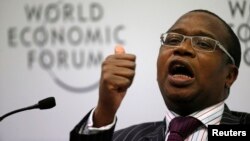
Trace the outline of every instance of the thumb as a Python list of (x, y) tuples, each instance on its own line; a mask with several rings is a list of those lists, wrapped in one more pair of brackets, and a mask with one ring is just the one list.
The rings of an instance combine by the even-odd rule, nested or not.
[(115, 50), (115, 54), (124, 54), (125, 52), (125, 50), (123, 46), (121, 45), (116, 45)]

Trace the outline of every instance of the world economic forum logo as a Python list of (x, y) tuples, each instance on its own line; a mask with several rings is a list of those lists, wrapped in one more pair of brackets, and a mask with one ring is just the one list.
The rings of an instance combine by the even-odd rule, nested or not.
[(78, 3), (64, 2), (60, 1), (54, 3), (24, 4), (23, 8), (25, 24), (22, 27), (17, 21), (7, 29), (8, 46), (12, 49), (20, 49), (25, 50), (27, 59), (27, 67), (30, 71), (40, 69), (46, 71), (55, 83), (62, 88), (71, 92), (80, 93), (88, 92), (97, 88), (99, 79), (98, 75), (100, 72), (100, 66), (104, 58), (105, 49), (115, 43), (124, 44), (125, 40), (119, 35), (125, 30), (125, 26), (121, 24), (115, 25), (105, 21), (105, 8), (101, 3), (92, 2)]
[[(242, 47), (246, 47), (243, 50), (243, 59), (246, 65), (250, 67), (250, 4), (249, 0), (240, 0), (234, 1), (236, 0), (230, 0), (229, 2), (228, 0), (228, 5), (232, 20), (233, 21), (229, 23), (233, 29), (236, 33), (238, 37), (242, 44)], [(238, 22), (236, 21), (244, 21), (242, 22)], [(238, 20), (239, 19), (241, 20)]]

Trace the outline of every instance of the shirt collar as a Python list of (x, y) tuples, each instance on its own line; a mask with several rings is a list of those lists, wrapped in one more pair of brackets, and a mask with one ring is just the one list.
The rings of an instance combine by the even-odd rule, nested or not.
[[(219, 103), (206, 108), (200, 111), (195, 112), (189, 115), (190, 116), (194, 117), (198, 119), (207, 127), (209, 126), (207, 125), (218, 125), (220, 123), (224, 109), (224, 101), (223, 101)], [(181, 116), (175, 113), (176, 112), (171, 111), (167, 108), (165, 119), (166, 125), (166, 133), (168, 130), (168, 126), (171, 120), (176, 117)]]

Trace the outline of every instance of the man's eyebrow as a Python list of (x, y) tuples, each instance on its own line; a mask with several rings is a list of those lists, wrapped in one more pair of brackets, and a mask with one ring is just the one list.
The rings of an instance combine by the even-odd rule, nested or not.
[(204, 36), (209, 37), (213, 39), (216, 39), (214, 34), (210, 33), (209, 31), (203, 30), (198, 30), (191, 33), (191, 34), (186, 31), (185, 30), (180, 28), (175, 28), (177, 29), (171, 29), (167, 31), (167, 33), (172, 32), (179, 33), (184, 35), (195, 36)]
[(179, 28), (175, 29), (169, 29), (167, 32), (167, 33), (174, 32), (178, 33), (186, 35), (184, 34), (186, 34), (185, 30), (181, 29), (182, 28)]

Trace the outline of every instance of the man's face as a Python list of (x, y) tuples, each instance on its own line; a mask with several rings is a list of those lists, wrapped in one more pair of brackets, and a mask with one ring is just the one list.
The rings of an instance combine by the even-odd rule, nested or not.
[[(159, 53), (157, 64), (157, 79), (161, 92), (166, 104), (170, 110), (172, 110), (181, 115), (189, 114), (193, 112), (212, 105), (224, 100), (227, 96), (225, 89), (226, 80), (228, 73), (228, 69), (226, 61), (226, 55), (217, 47), (214, 52), (203, 52), (195, 50), (192, 47), (190, 39), (186, 39), (181, 45), (180, 47), (174, 47), (161, 46)], [(207, 36), (219, 41), (223, 44), (225, 43), (225, 37), (227, 34), (226, 30), (221, 21), (214, 17), (206, 13), (200, 12), (192, 12), (183, 16), (170, 28), (168, 32), (172, 32), (190, 36)]]

